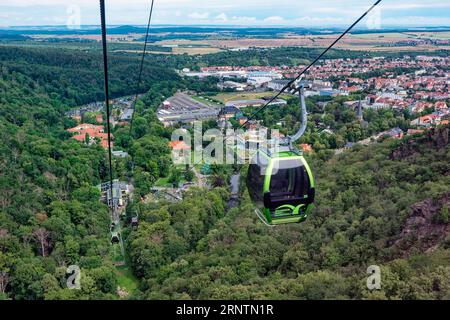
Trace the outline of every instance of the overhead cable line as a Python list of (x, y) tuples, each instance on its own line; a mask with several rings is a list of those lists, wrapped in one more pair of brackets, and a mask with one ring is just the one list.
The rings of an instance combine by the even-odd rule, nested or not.
[[(337, 38), (311, 63), (305, 68), (293, 79), (288, 82), (280, 91), (261, 107), (252, 114), (240, 127), (241, 128), (250, 122), (255, 116), (261, 112), (280, 96), (282, 93), (288, 89), (304, 74), (316, 63), (338, 42), (350, 31), (371, 11), (383, 0), (378, 0), (361, 16), (349, 27)], [(295, 88), (295, 92), (299, 89)]]
[(149, 31), (151, 23), (152, 15), (153, 10), (154, 0), (152, 0), (151, 3), (148, 20), (145, 39), (143, 51), (140, 63), (140, 67), (139, 72), (137, 86), (136, 92), (133, 104), (132, 105), (132, 113), (130, 123), (130, 127), (129, 134), (131, 135), (133, 124), (135, 108), (137, 101), (140, 88), (142, 79), (142, 76), (144, 61), (146, 53), (148, 37), (149, 35)]
[(104, 92), (106, 108), (107, 120), (107, 137), (108, 143), (109, 165), (110, 191), (110, 207), (112, 214), (113, 219), (114, 217), (114, 213), (113, 188), (113, 180), (112, 157), (111, 129), (110, 121), (110, 117), (109, 92), (108, 67), (107, 45), (106, 38), (106, 33), (105, 10), (105, 0), (100, 0), (101, 29), (102, 33), (103, 62), (104, 76)]

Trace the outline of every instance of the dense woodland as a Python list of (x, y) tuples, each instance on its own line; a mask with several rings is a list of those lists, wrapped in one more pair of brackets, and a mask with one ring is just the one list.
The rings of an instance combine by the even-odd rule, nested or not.
[[(69, 139), (63, 128), (71, 122), (63, 117), (61, 102), (50, 98), (46, 90), (30, 77), (21, 73), (11, 73), (2, 65), (0, 112), (0, 134), (1, 138), (0, 173), (0, 294), (1, 298), (27, 299), (40, 299), (53, 297), (66, 280), (65, 266), (78, 262), (86, 268), (86, 280), (89, 285), (79, 293), (79, 297), (113, 297), (114, 289), (114, 281), (111, 277), (112, 264), (108, 262), (109, 242), (107, 234), (110, 222), (107, 207), (98, 201), (99, 191), (93, 187), (101, 181), (107, 173), (104, 158), (104, 151), (99, 147), (86, 147)], [(73, 290), (57, 296), (76, 294)], [(107, 287), (110, 279), (111, 287)]]
[[(93, 101), (101, 101), (103, 97), (103, 78), (101, 73), (103, 62), (100, 52), (87, 53), (79, 50), (68, 50), (52, 48), (40, 48), (0, 47), (0, 58), (3, 77), (11, 77), (25, 75), (33, 80), (32, 86), (37, 86), (44, 91), (51, 98), (69, 106), (81, 105)], [(132, 57), (112, 55), (110, 61), (110, 92), (112, 98), (127, 95), (138, 92), (145, 92), (155, 80), (162, 81), (175, 81), (179, 79), (174, 71), (155, 64), (145, 64), (142, 76), (143, 82), (141, 88), (137, 88), (138, 69), (140, 61), (137, 57)]]
[[(310, 218), (302, 224), (268, 228), (259, 222), (243, 185), (240, 206), (225, 213), (223, 199), (215, 191), (205, 194), (189, 194), (182, 203), (155, 207), (150, 206), (141, 208), (145, 220), (136, 232), (132, 232), (129, 237), (130, 254), (135, 272), (142, 279), (140, 291), (133, 298), (156, 299), (267, 299), (362, 299), (448, 299), (450, 292), (449, 272), (450, 236), (428, 234), (431, 239), (401, 238), (402, 230), (413, 212), (411, 205), (430, 198), (438, 207), (432, 214), (430, 223), (437, 230), (449, 223), (448, 210), (450, 155), (448, 144), (440, 147), (428, 142), (413, 142), (413, 153), (409, 155), (392, 152), (401, 149), (402, 142), (389, 140), (380, 145), (357, 148), (336, 158), (321, 152), (309, 158), (316, 174), (318, 189), (316, 208)], [(382, 266), (382, 291), (369, 292), (365, 285), (367, 266), (374, 264)], [(425, 255), (420, 249), (420, 241), (432, 241), (427, 245), (436, 247)], [(446, 201), (441, 202), (443, 195), (447, 195)], [(444, 131), (448, 140), (449, 129)]]
[[(179, 89), (212, 90), (213, 83), (198, 83), (180, 79), (172, 69), (184, 63), (206, 64), (221, 56), (187, 57), (148, 56), (142, 88), (136, 88), (137, 57), (119, 54), (111, 57), (111, 89), (113, 96), (128, 95), (141, 90), (147, 93), (138, 103), (132, 132), (126, 127), (115, 129), (116, 145), (129, 152), (134, 165), (131, 171), (130, 159), (115, 161), (114, 175), (133, 179), (136, 188), (134, 201), (127, 209), (127, 219), (139, 211), (140, 223), (138, 230), (126, 228), (123, 235), (128, 262), (139, 285), (128, 297), (135, 299), (245, 299), (320, 299), (327, 298), (350, 299), (450, 299), (450, 239), (448, 235), (450, 170), (449, 129), (441, 129), (438, 134), (397, 141), (390, 140), (366, 147), (358, 146), (339, 156), (333, 156), (333, 142), (316, 136), (310, 127), (305, 141), (322, 150), (308, 156), (317, 179), (318, 190), (316, 206), (308, 220), (302, 224), (268, 228), (257, 221), (243, 181), (239, 206), (227, 210), (229, 194), (227, 183), (231, 168), (213, 167), (214, 189), (192, 189), (177, 203), (143, 203), (138, 199), (147, 194), (157, 179), (173, 172), (167, 144), (171, 132), (159, 123), (155, 115), (155, 106)], [(110, 240), (108, 208), (99, 201), (98, 183), (108, 180), (105, 152), (98, 145), (86, 146), (71, 139), (65, 129), (74, 125), (73, 120), (64, 117), (64, 111), (75, 105), (102, 99), (101, 56), (95, 53), (47, 48), (0, 48), (0, 262), (0, 299), (118, 299), (117, 291), (118, 279)], [(368, 136), (379, 129), (402, 125), (403, 118), (388, 114), (365, 113), (370, 126), (348, 131), (349, 124), (355, 123), (353, 114), (336, 101), (327, 106), (326, 120), (317, 109), (311, 123), (318, 117), (343, 134), (342, 138), (351, 141)], [(416, 213), (415, 206), (423, 201), (430, 201), (429, 230), (424, 237), (405, 235), (405, 227)], [(281, 119), (295, 126), (297, 102), (292, 101), (285, 111), (270, 110), (261, 117), (269, 126)], [(382, 289), (370, 293), (366, 288), (366, 269), (371, 263), (382, 266)], [(82, 268), (81, 290), (66, 289), (66, 267), (75, 263)], [(314, 113), (315, 101), (309, 101), (309, 108)]]

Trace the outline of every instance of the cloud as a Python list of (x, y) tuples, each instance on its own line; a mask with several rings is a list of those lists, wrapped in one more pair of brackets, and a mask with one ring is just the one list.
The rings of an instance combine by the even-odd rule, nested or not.
[(224, 13), (222, 13), (218, 15), (214, 18), (217, 20), (221, 20), (223, 22), (227, 22), (228, 20), (228, 16)]
[(188, 13), (188, 18), (196, 20), (203, 20), (208, 18), (209, 17), (209, 13), (207, 12), (200, 13), (198, 12), (194, 12), (189, 14)]
[(263, 21), (267, 23), (276, 23), (280, 24), (286, 21), (285, 20), (283, 17), (279, 16), (271, 16), (266, 18)]
[(258, 21), (256, 18), (257, 17), (241, 16), (234, 16), (231, 18), (231, 22), (234, 24), (253, 24)]
[[(262, 25), (318, 26), (348, 25), (376, 0), (315, 0), (311, 6), (311, 0), (165, 0), (155, 2), (154, 23), (165, 24), (179, 24)], [(420, 23), (424, 25), (450, 25), (448, 11), (450, 7), (450, 0), (396, 0), (381, 2), (380, 6), (383, 26), (390, 24), (400, 26)], [(0, 7), (0, 13), (2, 17), (0, 24), (9, 25), (31, 25), (56, 24), (69, 16), (66, 12), (68, 5), (60, 0), (1, 0)], [(108, 24), (146, 24), (150, 4), (148, 0), (107, 0), (106, 5)], [(98, 1), (86, 0), (77, 0), (70, 2), (80, 6), (82, 24), (98, 24)], [(419, 17), (414, 21), (408, 21), (409, 17)], [(60, 18), (52, 22), (53, 17)]]
[(406, 26), (412, 26), (416, 27), (425, 26), (450, 26), (450, 17), (438, 17), (416, 16), (405, 16), (407, 17), (395, 18), (382, 18), (382, 26), (399, 26), (397, 25)]
[(302, 23), (306, 22), (307, 23), (311, 22), (328, 23), (332, 22), (335, 23), (340, 23), (344, 22), (344, 19), (335, 17), (317, 17), (303, 16), (305, 17), (301, 17), (294, 20), (295, 22)]
[(242, 25), (250, 25), (262, 22), (255, 17), (245, 16), (233, 16), (229, 17), (226, 13), (223, 12), (214, 17), (214, 20), (208, 21), (211, 24), (221, 24)]
[(450, 3), (446, 3), (442, 2), (440, 3), (399, 3), (393, 4), (389, 3), (382, 6), (383, 10), (402, 10), (421, 9), (425, 9), (446, 8), (450, 8)]

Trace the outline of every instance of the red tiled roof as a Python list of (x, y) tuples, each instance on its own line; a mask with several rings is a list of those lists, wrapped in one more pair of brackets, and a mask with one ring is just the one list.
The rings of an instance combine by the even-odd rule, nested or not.
[(307, 144), (300, 144), (300, 145), (304, 152), (312, 152), (313, 150), (311, 145)]
[(185, 150), (190, 149), (190, 146), (189, 146), (182, 141), (170, 141), (169, 144), (169, 146), (175, 150)]
[(102, 123), (103, 122), (103, 118), (102, 114), (98, 114), (97, 116), (96, 114), (96, 120), (98, 123)]
[(67, 131), (70, 132), (77, 132), (88, 129), (92, 129), (103, 133), (104, 127), (103, 125), (98, 125), (83, 123), (84, 124), (80, 124), (73, 128), (68, 129)]
[(418, 134), (424, 132), (424, 130), (418, 129), (408, 129), (407, 134), (408, 135)]
[[(108, 147), (108, 141), (106, 140), (101, 140), (100, 143), (103, 148), (107, 149)], [(111, 148), (113, 148), (113, 143), (111, 140)]]
[(72, 138), (76, 139), (76, 140), (81, 142), (85, 141), (85, 134), (79, 134), (72, 137)]
[[(100, 139), (100, 143), (104, 149), (108, 147), (108, 134), (104, 132), (104, 126), (100, 125), (86, 124), (81, 124), (66, 131), (77, 134), (72, 137), (78, 141), (82, 142), (86, 141), (86, 136), (89, 136), (90, 139), (94, 139), (96, 138)], [(111, 139), (114, 139), (113, 135), (111, 135)]]

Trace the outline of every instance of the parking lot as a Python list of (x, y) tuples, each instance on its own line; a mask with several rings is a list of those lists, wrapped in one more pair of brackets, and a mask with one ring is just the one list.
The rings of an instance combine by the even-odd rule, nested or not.
[(167, 99), (163, 105), (161, 105), (158, 111), (158, 117), (160, 121), (167, 125), (173, 124), (177, 122), (191, 122), (197, 120), (201, 120), (214, 118), (218, 117), (219, 109), (207, 105), (192, 98), (188, 95), (184, 93), (179, 93)]

